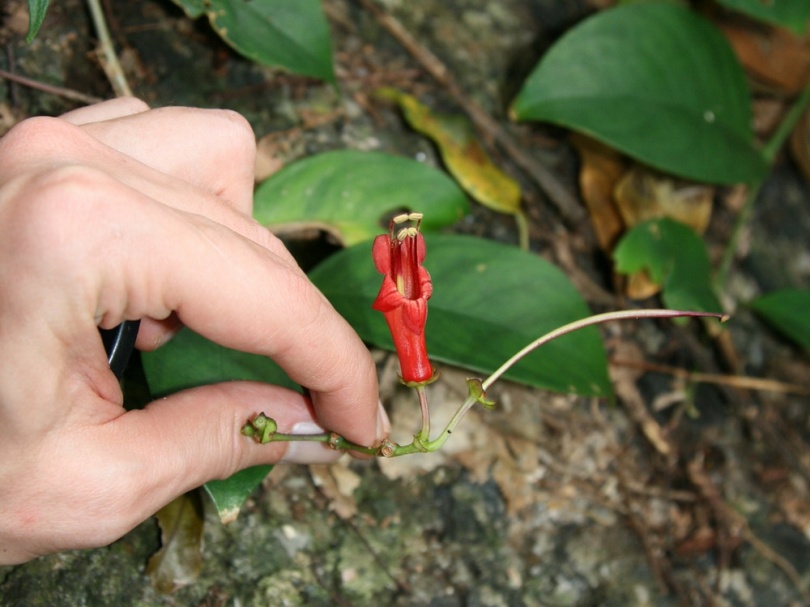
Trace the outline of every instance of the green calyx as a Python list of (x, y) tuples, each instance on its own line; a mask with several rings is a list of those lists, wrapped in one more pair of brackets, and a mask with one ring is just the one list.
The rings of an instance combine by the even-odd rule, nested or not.
[(466, 381), (468, 388), (468, 397), (479, 403), (487, 409), (494, 409), (496, 405), (496, 402), (486, 397), (486, 392), (483, 387), (481, 378), (468, 378)]

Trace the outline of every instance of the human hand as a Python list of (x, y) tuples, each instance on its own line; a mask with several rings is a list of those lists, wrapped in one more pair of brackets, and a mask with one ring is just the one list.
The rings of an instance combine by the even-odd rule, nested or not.
[[(340, 455), (316, 442), (256, 444), (238, 432), (246, 420), (263, 410), (275, 419), (283, 432), (313, 433), (316, 423), (361, 444), (376, 444), (387, 434), (387, 418), (379, 411), (375, 368), (364, 344), (309, 281), (280, 242), (251, 218), (255, 138), (245, 121), (232, 112), (175, 108), (152, 110), (135, 99), (119, 99), (72, 112), (60, 118), (35, 118), (22, 122), (0, 140), (0, 506), (0, 564), (13, 564), (62, 549), (100, 546), (114, 541), (181, 493), (249, 466), (280, 461), (325, 462)], [(296, 381), (310, 390), (311, 399), (280, 387), (248, 382), (233, 382), (191, 389), (152, 403), (142, 410), (125, 412), (120, 386), (109, 369), (97, 327), (110, 328), (127, 319), (142, 319), (137, 347), (150, 350), (162, 344), (183, 324), (222, 345), (271, 357)]]

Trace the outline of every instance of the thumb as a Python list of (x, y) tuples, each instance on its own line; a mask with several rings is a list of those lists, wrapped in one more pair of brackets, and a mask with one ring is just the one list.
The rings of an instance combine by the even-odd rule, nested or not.
[(115, 541), (178, 496), (210, 480), (224, 478), (245, 467), (282, 461), (323, 462), (335, 460), (341, 454), (315, 442), (274, 443), (259, 445), (239, 432), (244, 423), (261, 410), (277, 420), (281, 432), (317, 434), (312, 409), (305, 396), (282, 388), (247, 382), (234, 382), (195, 388), (152, 403), (147, 408), (106, 417), (107, 413), (120, 406), (108, 402), (91, 414), (80, 406), (73, 409), (59, 431), (48, 433), (36, 446), (16, 453), (6, 474), (6, 485), (21, 489), (4, 493), (0, 505), (0, 534), (5, 542), (0, 547), (0, 564), (20, 563), (42, 554), (65, 549), (102, 546)]
[(105, 425), (106, 434), (118, 458), (141, 463), (136, 469), (132, 484), (132, 503), (139, 505), (140, 511), (133, 514), (136, 519), (142, 520), (182, 493), (214, 479), (223, 479), (249, 466), (281, 462), (294, 463), (327, 463), (337, 460), (342, 454), (319, 442), (280, 442), (261, 445), (241, 434), (241, 428), (261, 411), (276, 421), (280, 432), (295, 434), (316, 434), (325, 431), (317, 424), (311, 402), (304, 395), (281, 387), (251, 382), (227, 382), (182, 391), (151, 403), (142, 410), (130, 411)]

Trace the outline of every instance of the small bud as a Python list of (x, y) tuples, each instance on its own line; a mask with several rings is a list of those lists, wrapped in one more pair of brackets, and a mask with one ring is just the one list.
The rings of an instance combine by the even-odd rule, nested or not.
[(393, 457), (397, 444), (393, 442), (386, 438), (381, 445), (379, 449), (379, 453), (383, 456), (387, 458)]
[(327, 443), (328, 447), (334, 450), (338, 450), (343, 440), (341, 436), (335, 432), (330, 432)]
[(251, 423), (255, 429), (262, 432), (266, 432), (273, 433), (277, 431), (277, 423), (273, 419), (268, 417), (262, 412), (257, 415)]

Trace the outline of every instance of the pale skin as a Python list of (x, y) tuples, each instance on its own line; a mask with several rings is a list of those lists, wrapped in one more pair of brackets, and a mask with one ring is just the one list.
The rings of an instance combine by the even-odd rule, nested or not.
[[(341, 455), (316, 442), (258, 444), (239, 433), (245, 422), (262, 410), (277, 421), (282, 433), (326, 427), (361, 445), (378, 445), (388, 432), (387, 418), (379, 410), (376, 374), (370, 355), (360, 339), (309, 281), (279, 240), (251, 219), (255, 138), (248, 124), (234, 112), (180, 108), (151, 109), (137, 99), (120, 99), (76, 110), (59, 118), (36, 118), (22, 122), (0, 140), (0, 463), (0, 564), (16, 564), (59, 550), (102, 546), (116, 540), (181, 493), (253, 465), (283, 461), (329, 462)], [(137, 348), (155, 350), (184, 325), (222, 345), (271, 357), (308, 390), (312, 399), (266, 383), (233, 382), (188, 390), (150, 404), (144, 410), (125, 412), (120, 386), (108, 367), (97, 327), (110, 328), (127, 319), (142, 319)]]

